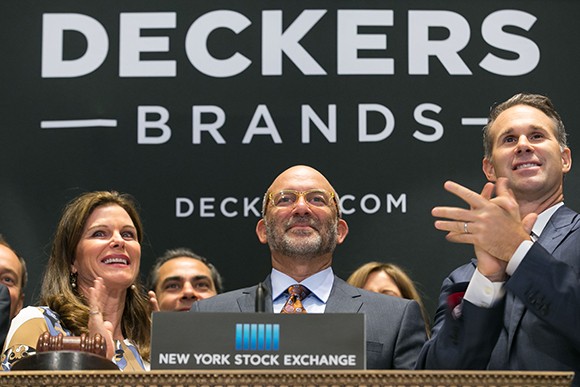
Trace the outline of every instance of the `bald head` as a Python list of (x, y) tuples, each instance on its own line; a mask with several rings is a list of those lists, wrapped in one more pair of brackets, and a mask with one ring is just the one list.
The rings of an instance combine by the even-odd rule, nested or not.
[(335, 190), (327, 179), (317, 170), (309, 166), (303, 165), (296, 165), (285, 170), (279, 174), (269, 187), (264, 197), (262, 211), (263, 217), (266, 213), (269, 200), (268, 194), (278, 192), (282, 190), (290, 189), (298, 191), (306, 191), (312, 189), (321, 189), (333, 193), (336, 200), (337, 205), (336, 207), (338, 212), (338, 197)]
[(310, 184), (310, 188), (322, 188), (334, 192), (333, 188), (326, 178), (317, 170), (309, 166), (303, 165), (297, 165), (289, 168), (282, 172), (274, 181), (269, 188), (269, 191), (276, 190), (276, 187), (283, 185), (287, 180), (292, 179), (298, 180), (306, 185)]
[(333, 252), (336, 246), (343, 242), (348, 232), (348, 224), (340, 216), (337, 197), (334, 189), (327, 179), (316, 169), (302, 164), (287, 169), (277, 176), (269, 188), (264, 198), (263, 217), (256, 225), (256, 232), (260, 242), (269, 245), (273, 268), (292, 277), (299, 282), (331, 265)]

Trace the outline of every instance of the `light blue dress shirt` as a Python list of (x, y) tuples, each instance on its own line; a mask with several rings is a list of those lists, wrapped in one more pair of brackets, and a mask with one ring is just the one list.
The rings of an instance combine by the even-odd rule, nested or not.
[[(311, 293), (302, 303), (308, 313), (324, 313), (327, 301), (328, 301), (334, 280), (333, 270), (329, 267), (307, 278), (303, 281), (299, 283), (309, 289)], [(279, 313), (289, 296), (287, 290), (290, 286), (298, 283), (297, 281), (285, 274), (273, 268), (271, 274), (272, 287), (273, 313)]]

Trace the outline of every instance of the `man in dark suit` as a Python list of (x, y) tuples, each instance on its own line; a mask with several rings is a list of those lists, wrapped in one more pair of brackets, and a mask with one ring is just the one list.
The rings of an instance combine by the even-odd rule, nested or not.
[[(580, 230), (580, 215), (563, 205), (563, 177), (571, 168), (571, 151), (567, 146), (564, 125), (548, 97), (531, 94), (519, 94), (493, 108), (484, 131), (485, 155), (483, 161), (483, 170), (489, 182), (480, 195), (452, 182), (445, 183), (445, 188), (465, 201), (471, 208), (437, 207), (432, 210), (434, 216), (443, 219), (435, 221), (436, 228), (448, 232), (447, 240), (474, 245), (477, 259), (457, 269), (444, 281), (431, 340), (424, 345), (417, 368), (462, 369), (484, 369), (580, 371)], [(580, 385), (578, 376), (573, 385)]]
[[(414, 301), (365, 291), (351, 286), (333, 274), (331, 266), (333, 252), (337, 244), (341, 244), (347, 236), (348, 228), (346, 221), (341, 216), (336, 192), (321, 173), (307, 166), (294, 166), (281, 173), (274, 181), (264, 196), (262, 215), (256, 226), (256, 232), (260, 241), (269, 245), (273, 270), (263, 283), (266, 290), (265, 311), (277, 313), (288, 310), (289, 289), (298, 284), (306, 287), (296, 312), (304, 309), (309, 313), (365, 313), (367, 343), (367, 369), (412, 369), (426, 336), (425, 329), (418, 304)], [(192, 311), (213, 312), (254, 312), (257, 286), (253, 286), (219, 295), (193, 304)]]

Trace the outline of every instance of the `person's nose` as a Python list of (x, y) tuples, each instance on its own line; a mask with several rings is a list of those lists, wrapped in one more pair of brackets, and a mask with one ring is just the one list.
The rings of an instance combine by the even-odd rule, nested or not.
[(526, 135), (523, 135), (519, 136), (518, 141), (516, 147), (516, 153), (520, 154), (526, 152), (531, 152), (533, 151), (533, 147)]
[(183, 285), (182, 292), (182, 298), (187, 299), (197, 299), (199, 298), (194, 288), (191, 283), (187, 282)]
[(294, 212), (299, 214), (302, 215), (308, 213), (310, 213), (311, 209), (306, 199), (303, 195), (299, 195), (294, 205)]
[(125, 243), (125, 241), (121, 234), (117, 232), (114, 232), (112, 236), (111, 241), (110, 243), (112, 247), (116, 248), (120, 247), (124, 247)]

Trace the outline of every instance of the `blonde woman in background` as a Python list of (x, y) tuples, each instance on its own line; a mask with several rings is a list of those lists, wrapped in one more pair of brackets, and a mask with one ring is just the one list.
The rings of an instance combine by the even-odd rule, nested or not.
[(350, 276), (347, 281), (350, 285), (370, 291), (397, 297), (414, 300), (419, 304), (424, 321), (428, 336), (430, 336), (430, 329), (429, 318), (420, 295), (411, 279), (402, 268), (394, 264), (377, 262), (369, 262), (356, 269)]

